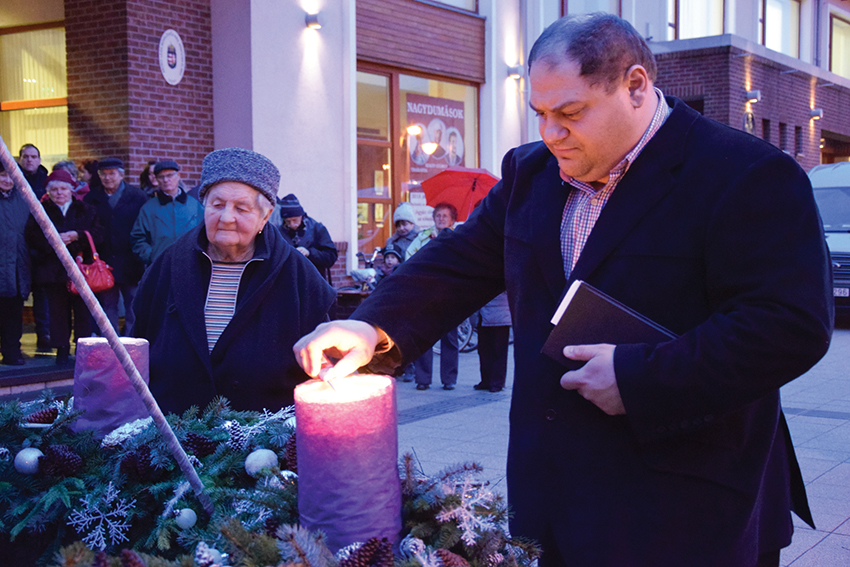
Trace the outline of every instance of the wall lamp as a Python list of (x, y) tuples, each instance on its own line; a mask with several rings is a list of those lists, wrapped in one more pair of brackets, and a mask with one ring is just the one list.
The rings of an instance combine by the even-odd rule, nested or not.
[(322, 27), (324, 18), (322, 17), (320, 12), (314, 14), (306, 13), (305, 19), (306, 27), (317, 30)]
[(747, 103), (755, 103), (760, 102), (761, 98), (761, 91), (757, 89), (752, 90), (746, 90)]
[(817, 120), (823, 118), (824, 113), (822, 108), (815, 108), (810, 110), (810, 118), (813, 120)]
[(518, 80), (524, 76), (524, 67), (521, 65), (514, 66), (508, 66), (508, 77), (513, 79)]

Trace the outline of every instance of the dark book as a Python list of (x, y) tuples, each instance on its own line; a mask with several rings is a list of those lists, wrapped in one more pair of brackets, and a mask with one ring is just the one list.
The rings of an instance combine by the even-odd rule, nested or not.
[(636, 343), (657, 344), (677, 338), (677, 335), (589, 284), (580, 280), (575, 280), (570, 287), (551, 320), (555, 327), (551, 332), (542, 349), (543, 353), (572, 370), (579, 368), (584, 365), (584, 361), (576, 361), (564, 357), (562, 351), (565, 346), (587, 344), (632, 344)]

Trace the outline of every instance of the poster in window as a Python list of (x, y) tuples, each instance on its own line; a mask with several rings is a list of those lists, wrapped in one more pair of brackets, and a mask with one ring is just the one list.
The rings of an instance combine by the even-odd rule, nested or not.
[(450, 166), (464, 164), (464, 102), (412, 93), (408, 93), (406, 100), (407, 127), (419, 126), (417, 134), (408, 134), (408, 151), (410, 158), (410, 179), (414, 181), (422, 181)]

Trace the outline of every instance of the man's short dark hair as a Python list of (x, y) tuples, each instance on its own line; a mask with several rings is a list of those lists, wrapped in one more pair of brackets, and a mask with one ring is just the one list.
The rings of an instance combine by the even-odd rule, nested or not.
[(31, 148), (35, 149), (38, 155), (39, 158), (40, 156), (40, 151), (34, 144), (28, 143), (22, 146), (19, 151), (19, 158), (22, 154), (24, 150)]
[(458, 216), (458, 212), (455, 206), (446, 202), (442, 202), (435, 205), (433, 211), (433, 216), (436, 216), (437, 212), (442, 209), (448, 210), (453, 220), (456, 221)]
[(563, 17), (547, 27), (534, 44), (529, 55), (528, 63), (529, 71), (534, 63), (538, 61), (551, 65), (567, 60), (575, 61), (580, 67), (580, 76), (584, 77), (591, 86), (603, 85), (609, 90), (621, 82), (627, 70), (634, 65), (641, 65), (645, 69), (650, 80), (654, 82), (657, 74), (657, 69), (654, 57), (646, 42), (629, 22), (611, 14), (597, 12), (590, 14)]

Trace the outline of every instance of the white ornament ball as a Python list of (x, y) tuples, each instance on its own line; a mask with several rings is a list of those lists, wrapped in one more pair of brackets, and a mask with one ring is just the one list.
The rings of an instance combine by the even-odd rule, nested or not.
[(177, 525), (182, 529), (188, 529), (193, 527), (196, 523), (197, 519), (197, 515), (192, 509), (188, 508), (184, 508), (178, 512), (175, 520)]
[(245, 469), (248, 474), (253, 477), (257, 477), (261, 469), (276, 467), (279, 463), (277, 455), (274, 451), (266, 449), (257, 449), (248, 455), (245, 460)]
[(39, 458), (45, 455), (38, 448), (26, 448), (18, 452), (14, 461), (14, 465), (17, 471), (22, 474), (32, 475), (38, 472), (39, 464)]

